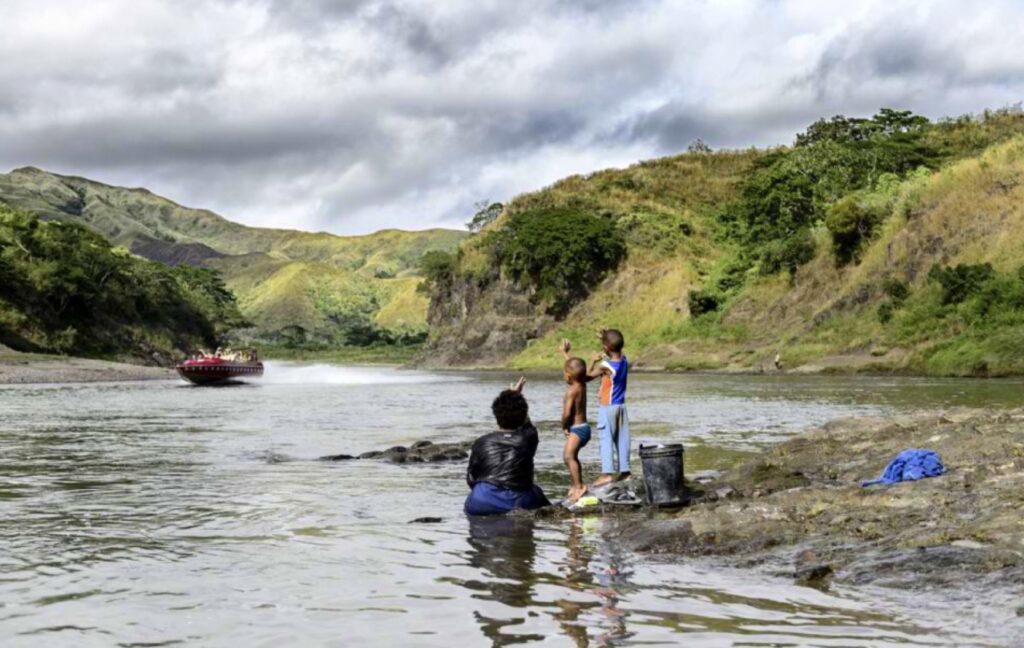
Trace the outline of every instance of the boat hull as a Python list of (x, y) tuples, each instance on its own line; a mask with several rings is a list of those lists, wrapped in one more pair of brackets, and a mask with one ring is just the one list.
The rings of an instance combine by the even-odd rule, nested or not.
[(263, 374), (263, 365), (259, 362), (254, 363), (182, 363), (176, 366), (176, 370), (181, 378), (197, 385), (204, 385), (221, 383), (233, 380), (260, 378)]

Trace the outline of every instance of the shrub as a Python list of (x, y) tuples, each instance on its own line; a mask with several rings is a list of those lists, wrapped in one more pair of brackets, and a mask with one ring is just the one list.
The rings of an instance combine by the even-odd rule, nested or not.
[(724, 293), (740, 288), (745, 283), (746, 274), (749, 269), (749, 264), (741, 260), (732, 260), (725, 265), (720, 271), (720, 275), (716, 283), (718, 290)]
[(877, 311), (877, 315), (880, 322), (884, 324), (890, 322), (896, 309), (895, 303), (887, 301), (880, 304)]
[(987, 263), (981, 264), (959, 264), (953, 267), (943, 267), (936, 265), (932, 267), (928, 275), (929, 279), (938, 282), (942, 289), (942, 305), (960, 304), (973, 294), (977, 293), (981, 287), (993, 277), (994, 271), (991, 265)]
[(831, 205), (824, 222), (831, 235), (836, 263), (841, 266), (856, 260), (864, 243), (870, 239), (881, 219), (881, 215), (875, 211), (864, 206), (853, 196), (849, 196)]
[(511, 280), (532, 290), (537, 300), (548, 302), (548, 311), (557, 317), (564, 316), (574, 304), (586, 297), (593, 286), (618, 265), (626, 252), (626, 247), (611, 220), (593, 216), (585, 210), (569, 207), (532, 210), (513, 214), (491, 242), (493, 257)]
[(760, 272), (767, 275), (776, 273), (782, 270), (787, 270), (793, 273), (802, 265), (814, 258), (815, 244), (809, 230), (805, 229), (786, 239), (771, 241), (764, 245), (760, 255)]
[(688, 297), (688, 305), (691, 316), (695, 317), (718, 310), (722, 301), (722, 296), (711, 291), (701, 290), (690, 290)]
[(909, 295), (909, 288), (907, 284), (900, 280), (892, 278), (885, 278), (882, 283), (882, 291), (896, 303), (902, 303)]
[[(907, 112), (884, 109), (870, 119), (839, 117), (818, 121), (797, 137), (796, 147), (770, 152), (755, 163), (741, 184), (739, 198), (722, 211), (728, 235), (739, 243), (748, 258), (761, 260), (762, 272), (777, 272), (783, 269), (795, 269), (793, 262), (812, 258), (805, 252), (810, 248), (800, 234), (830, 216), (827, 207), (853, 192), (871, 188), (882, 181), (886, 187), (920, 167), (936, 167), (941, 159), (940, 152), (924, 137), (931, 127), (927, 119)], [(845, 263), (852, 259), (879, 219), (876, 214), (853, 209), (851, 204), (839, 206), (830, 227), (838, 243), (837, 258)]]
[(435, 250), (424, 254), (419, 263), (419, 271), (424, 280), (418, 287), (419, 292), (429, 292), (435, 286), (449, 284), (453, 279), (456, 267), (456, 259), (454, 255), (445, 251)]

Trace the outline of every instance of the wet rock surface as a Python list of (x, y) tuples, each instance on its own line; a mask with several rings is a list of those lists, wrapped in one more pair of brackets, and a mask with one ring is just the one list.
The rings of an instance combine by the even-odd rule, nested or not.
[(426, 440), (415, 442), (410, 446), (394, 446), (383, 450), (369, 451), (358, 455), (344, 454), (327, 455), (319, 458), (324, 461), (375, 460), (398, 464), (411, 463), (435, 463), (463, 461), (467, 459), (473, 441), (446, 443), (436, 443)]
[[(777, 445), (738, 468), (701, 484), (703, 494), (688, 508), (672, 512), (648, 510), (644, 513), (612, 517), (608, 533), (633, 550), (648, 553), (729, 557), (731, 565), (762, 566), (799, 583), (819, 587), (831, 582), (881, 585), (905, 589), (956, 587), (966, 581), (985, 582), (987, 586), (1018, 586), (1024, 583), (1024, 410), (992, 411), (960, 410), (945, 413), (838, 420)], [(940, 477), (888, 486), (860, 487), (860, 481), (876, 477), (899, 451), (911, 447), (938, 450), (949, 472)]]

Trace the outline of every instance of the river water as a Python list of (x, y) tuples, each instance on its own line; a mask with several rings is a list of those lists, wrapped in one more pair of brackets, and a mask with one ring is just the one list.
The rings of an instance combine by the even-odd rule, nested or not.
[[(388, 369), (270, 363), (263, 382), (237, 387), (195, 388), (176, 381), (96, 384), (0, 386), (0, 646), (500, 646), (532, 642), (576, 646), (626, 645), (767, 646), (1002, 645), (1007, 638), (981, 620), (966, 619), (941, 601), (900, 600), (898, 593), (838, 588), (823, 592), (765, 574), (696, 561), (674, 561), (631, 554), (603, 537), (601, 518), (535, 522), (503, 520), (471, 524), (460, 512), (466, 489), (462, 465), (393, 465), (370, 461), (320, 463), (318, 455), (367, 451), (420, 440), (469, 440), (491, 428), (489, 401), (514, 376), (497, 373), (423, 373)], [(629, 399), (634, 440), (680, 440), (687, 444), (687, 470), (725, 467), (749, 451), (835, 417), (954, 405), (1019, 406), (1024, 390), (1020, 382), (817, 377), (742, 377), (636, 374), (631, 379)], [(566, 487), (558, 466), (562, 439), (556, 423), (563, 386), (552, 376), (531, 376), (526, 392), (542, 434), (538, 460), (542, 484), (554, 496)], [(583, 451), (586, 474), (593, 475), (597, 442)], [(442, 519), (435, 524), (409, 524), (424, 515)]]

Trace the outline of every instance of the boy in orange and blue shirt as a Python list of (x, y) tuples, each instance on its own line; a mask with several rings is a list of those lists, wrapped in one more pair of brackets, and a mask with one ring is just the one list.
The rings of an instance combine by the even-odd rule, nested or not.
[(607, 329), (599, 333), (604, 353), (597, 355), (588, 373), (589, 379), (600, 378), (598, 425), (602, 466), (602, 475), (592, 486), (599, 486), (613, 481), (617, 471), (619, 480), (630, 478), (630, 431), (625, 401), (628, 377), (628, 360), (622, 352), (625, 339), (619, 330)]

